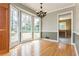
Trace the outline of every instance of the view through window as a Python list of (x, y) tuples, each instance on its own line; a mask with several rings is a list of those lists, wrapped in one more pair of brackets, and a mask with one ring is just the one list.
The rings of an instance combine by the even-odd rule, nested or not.
[(62, 30), (66, 30), (66, 22), (60, 22), (59, 25), (59, 29)]
[(10, 43), (11, 45), (15, 43), (16, 41), (17, 43), (19, 39), (18, 38), (18, 19), (19, 21), (18, 16), (18, 10), (12, 7), (11, 9), (11, 13), (10, 26), (10, 40), (11, 38)]
[[(19, 43), (17, 42), (21, 43), (19, 42), (23, 42), (35, 39), (39, 39), (40, 38), (41, 24), (41, 19), (39, 17), (30, 15), (24, 12), (23, 11), (16, 8), (12, 6), (10, 10), (11, 10), (11, 15), (10, 19), (11, 17), (10, 22), (10, 43), (11, 47), (16, 45), (17, 44)], [(16, 44), (15, 45), (15, 43), (16, 43)]]
[(32, 17), (28, 15), (27, 14), (22, 12), (21, 15), (21, 41), (26, 40), (32, 40)]
[(40, 34), (41, 30), (40, 32), (41, 28), (40, 29), (41, 25), (41, 19), (37, 17), (35, 17), (34, 20), (34, 39), (39, 39), (40, 38)]

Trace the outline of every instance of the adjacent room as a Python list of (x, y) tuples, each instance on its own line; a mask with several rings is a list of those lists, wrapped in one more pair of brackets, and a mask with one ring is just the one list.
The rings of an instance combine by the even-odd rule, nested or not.
[(79, 25), (78, 21), (79, 23), (79, 4), (77, 3), (0, 3), (0, 56), (78, 56), (79, 54), (79, 26), (77, 25)]

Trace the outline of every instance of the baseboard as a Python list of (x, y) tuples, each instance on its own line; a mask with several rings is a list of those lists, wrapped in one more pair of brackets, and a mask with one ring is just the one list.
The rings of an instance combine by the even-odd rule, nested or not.
[(41, 39), (53, 42), (59, 42), (57, 40), (49, 39), (43, 38)]
[(79, 35), (79, 32), (73, 32), (77, 35)]
[(78, 51), (75, 43), (71, 44), (74, 45), (75, 50), (76, 54), (77, 57), (78, 55)]

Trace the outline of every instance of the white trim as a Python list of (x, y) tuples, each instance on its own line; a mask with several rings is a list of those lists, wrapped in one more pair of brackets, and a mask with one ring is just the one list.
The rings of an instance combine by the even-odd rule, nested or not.
[(57, 9), (47, 12), (47, 14), (54, 12), (65, 9), (70, 8), (76, 6), (76, 4), (71, 4), (73, 5), (69, 5), (69, 6)]
[(58, 23), (59, 15), (63, 15), (69, 13), (71, 13), (71, 44), (73, 44), (73, 11), (71, 11), (73, 10), (69, 11), (57, 14), (57, 39), (59, 42), (59, 34), (58, 27)]
[(59, 33), (58, 28), (59, 30), (58, 25), (59, 21), (58, 20), (59, 18), (58, 17), (59, 15), (57, 13), (57, 42), (59, 38)]
[(28, 11), (21, 8), (13, 4), (9, 4), (12, 6), (20, 10), (21, 11), (22, 11), (33, 16), (37, 16), (36, 15), (30, 12), (28, 12)]
[(71, 39), (72, 41), (71, 42), (73, 45), (73, 11), (71, 11), (71, 37), (72, 35)]
[(71, 44), (74, 45), (75, 53), (76, 51), (76, 56), (78, 56), (78, 53), (77, 48), (75, 43)]
[(43, 38), (41, 39), (53, 42), (59, 42), (57, 40), (49, 39)]

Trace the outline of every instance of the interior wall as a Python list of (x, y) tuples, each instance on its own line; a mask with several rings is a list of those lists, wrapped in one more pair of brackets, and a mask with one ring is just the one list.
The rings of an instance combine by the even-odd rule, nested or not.
[[(74, 6), (72, 7), (60, 10), (47, 14), (47, 16), (45, 16), (42, 20), (42, 36), (44, 39), (47, 35), (50, 39), (58, 40), (57, 39), (57, 24), (58, 26), (57, 21), (57, 15), (64, 12), (73, 11), (73, 15), (74, 13), (73, 18), (73, 23), (74, 21), (73, 25), (74, 29), (73, 27), (73, 34), (75, 30), (75, 24), (74, 26), (75, 20), (75, 10), (76, 10)], [(49, 36), (51, 32), (51, 36), (49, 37)], [(74, 39), (74, 41), (75, 41), (75, 40)]]
[(77, 50), (79, 56), (79, 25), (78, 27), (79, 23), (79, 4), (76, 4), (76, 14), (75, 18), (76, 16), (75, 25), (75, 30), (74, 35), (75, 43)]
[(75, 31), (78, 35), (79, 31), (79, 25), (78, 27), (79, 23), (79, 3), (76, 7), (76, 21), (75, 19), (76, 23), (75, 22), (76, 27)]
[[(47, 37), (51, 39), (57, 40), (57, 14), (69, 11), (71, 11), (72, 9), (73, 13), (73, 42), (75, 42), (79, 53), (79, 44), (78, 46), (79, 40), (79, 25), (78, 27), (79, 23), (79, 5), (78, 5), (76, 6), (75, 6), (68, 8), (60, 10), (53, 12), (50, 13), (45, 16), (42, 20), (42, 36), (43, 38)], [(21, 4), (15, 4), (15, 3), (12, 5), (16, 5), (21, 8), (34, 14), (35, 14), (37, 13), (33, 10), (32, 10), (29, 8)]]
[[(45, 38), (47, 34), (49, 37), (49, 31), (51, 34), (50, 38), (53, 39), (53, 38), (57, 39), (57, 14), (68, 11), (71, 11), (72, 9), (73, 13), (73, 42), (75, 43), (77, 50), (79, 56), (79, 25), (78, 27), (79, 23), (79, 4), (76, 4), (76, 6), (69, 8), (68, 8), (58, 11), (47, 14), (47, 15), (44, 19), (43, 17), (42, 24), (43, 22), (42, 29), (42, 33), (43, 33), (42, 37)], [(52, 27), (52, 28), (51, 29), (51, 27)]]

